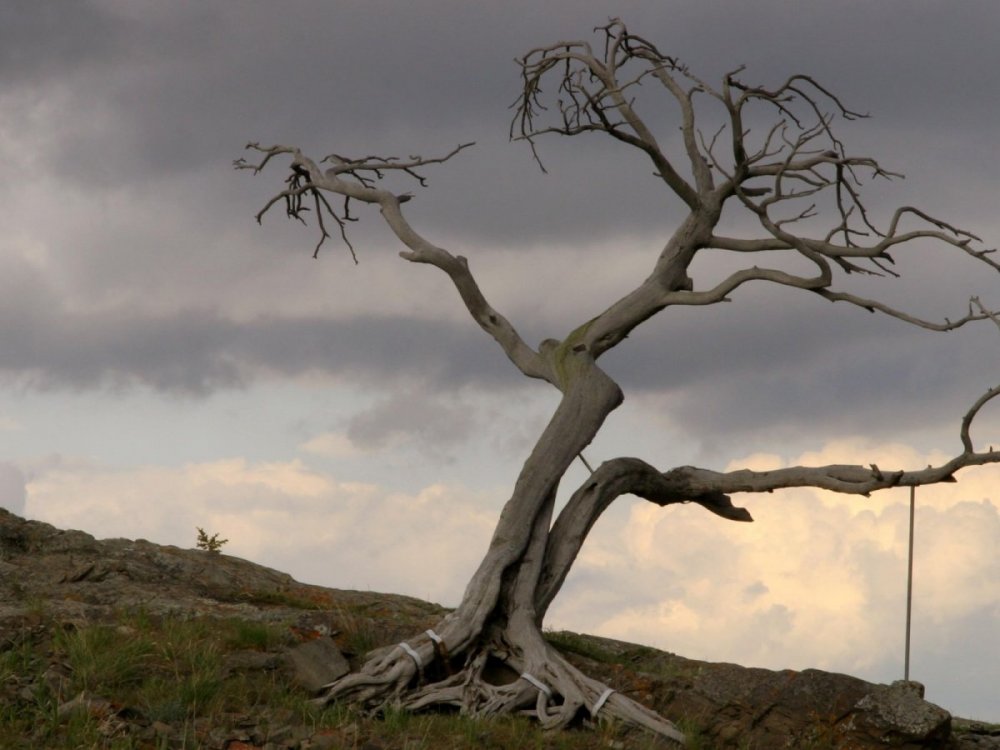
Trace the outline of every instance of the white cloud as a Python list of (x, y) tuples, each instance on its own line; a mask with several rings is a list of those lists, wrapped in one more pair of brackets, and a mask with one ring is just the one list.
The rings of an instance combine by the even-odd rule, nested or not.
[(360, 588), (405, 593), (447, 603), (457, 603), (466, 582), (486, 548), (496, 515), (486, 508), (498, 500), (459, 485), (433, 484), (415, 493), (390, 492), (374, 484), (339, 481), (300, 462), (251, 463), (239, 458), (180, 466), (116, 470), (100, 467), (76, 467), (42, 472), (28, 484), (27, 515), (68, 529), (99, 530), (102, 536), (140, 538), (185, 547), (194, 546), (196, 525), (230, 540), (224, 551), (291, 573), (300, 580), (343, 588)]
[(328, 458), (351, 458), (362, 454), (362, 452), (345, 434), (337, 432), (326, 432), (315, 436), (299, 445), (299, 449), (305, 453)]

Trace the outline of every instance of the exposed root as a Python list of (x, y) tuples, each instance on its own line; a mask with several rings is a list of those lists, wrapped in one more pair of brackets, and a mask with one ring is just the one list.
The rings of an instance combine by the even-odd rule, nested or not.
[(446, 708), (477, 717), (517, 714), (533, 717), (546, 729), (561, 729), (583, 720), (615, 720), (646, 729), (683, 746), (686, 738), (673, 724), (651, 710), (579, 671), (543, 639), (537, 628), (514, 627), (510, 623), (505, 630), (495, 629), (478, 640), (463, 657), (447, 653), (428, 631), (406, 643), (375, 651), (360, 670), (330, 685), (319, 703), (350, 702), (372, 712), (389, 705), (411, 711)]

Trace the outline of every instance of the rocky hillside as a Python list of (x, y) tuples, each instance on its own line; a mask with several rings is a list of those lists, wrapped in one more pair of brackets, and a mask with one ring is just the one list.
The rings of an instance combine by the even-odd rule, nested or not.
[[(308, 700), (321, 685), (342, 674), (373, 648), (396, 643), (431, 626), (446, 610), (408, 597), (322, 588), (298, 583), (288, 575), (217, 552), (161, 546), (142, 540), (97, 540), (81, 531), (65, 531), (0, 510), (0, 748), (191, 748), (301, 750), (312, 748), (645, 748), (661, 746), (645, 735), (603, 725), (547, 735), (523, 718), (484, 722), (458, 716), (389, 714), (368, 719), (338, 706), (321, 711)], [(923, 699), (917, 683), (874, 685), (852, 677), (813, 670), (779, 672), (695, 661), (645, 647), (571, 633), (550, 633), (550, 640), (586, 671), (681, 723), (694, 748), (901, 748), (1000, 749), (1000, 728), (961, 720)]]

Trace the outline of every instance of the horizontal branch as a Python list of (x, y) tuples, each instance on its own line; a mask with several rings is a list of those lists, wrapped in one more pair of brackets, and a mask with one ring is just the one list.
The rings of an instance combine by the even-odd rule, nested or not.
[(680, 467), (669, 472), (670, 476), (693, 491), (716, 491), (725, 493), (750, 492), (758, 493), (791, 488), (807, 487), (828, 490), (840, 493), (867, 496), (874, 492), (895, 487), (920, 486), (954, 481), (954, 474), (962, 468), (1000, 462), (1000, 451), (992, 450), (984, 453), (968, 453), (954, 458), (944, 464), (919, 470), (884, 470), (875, 465), (830, 465), (818, 467), (797, 466), (767, 471), (738, 470), (729, 472), (720, 472), (689, 466)]
[(746, 509), (734, 507), (728, 496), (713, 489), (696, 489), (669, 473), (663, 473), (640, 459), (623, 457), (603, 462), (571, 497), (553, 525), (548, 537), (543, 566), (535, 595), (536, 615), (541, 618), (563, 583), (592, 526), (614, 500), (625, 494), (634, 495), (660, 506), (678, 503), (695, 502), (721, 517), (736, 521), (753, 521)]
[(670, 305), (702, 306), (730, 300), (728, 296), (742, 286), (752, 281), (765, 281), (789, 287), (815, 291), (823, 290), (828, 281), (822, 269), (820, 275), (813, 277), (799, 276), (779, 269), (754, 267), (733, 273), (713, 287), (706, 290), (679, 290), (664, 295), (664, 304)]
[(618, 458), (602, 463), (571, 497), (550, 530), (535, 599), (537, 616), (542, 617), (561, 586), (593, 525), (614, 500), (624, 494), (631, 494), (661, 506), (678, 503), (695, 502), (723, 518), (738, 521), (753, 521), (749, 512), (733, 505), (731, 495), (737, 493), (767, 493), (782, 489), (808, 487), (848, 494), (867, 496), (874, 492), (895, 487), (928, 485), (954, 481), (954, 475), (963, 468), (1000, 462), (1000, 450), (975, 451), (970, 433), (972, 423), (983, 407), (1000, 394), (1000, 384), (984, 393), (963, 416), (959, 435), (964, 451), (945, 463), (916, 470), (886, 470), (874, 465), (835, 464), (815, 467), (797, 466), (765, 471), (741, 470), (722, 472), (690, 466), (683, 466), (664, 472), (637, 458)]
[(895, 487), (920, 486), (953, 481), (956, 472), (968, 467), (1000, 463), (1000, 451), (991, 446), (985, 451), (975, 451), (970, 433), (972, 422), (985, 405), (1000, 395), (1000, 385), (984, 393), (963, 416), (960, 432), (963, 451), (953, 458), (939, 465), (915, 470), (885, 470), (872, 463), (868, 466), (839, 464), (816, 467), (795, 466), (766, 471), (740, 470), (720, 472), (689, 466), (679, 467), (666, 474), (693, 493), (771, 492), (780, 489), (809, 487), (842, 493), (867, 496), (874, 492)]
[[(885, 235), (877, 242), (869, 246), (836, 244), (829, 241), (788, 235), (780, 230), (773, 231), (771, 237), (750, 239), (736, 238), (714, 235), (706, 242), (707, 247), (742, 253), (748, 253), (791, 250), (799, 252), (814, 261), (818, 258), (827, 258), (841, 265), (848, 273), (863, 270), (868, 273), (878, 273), (852, 264), (845, 264), (845, 260), (863, 258), (893, 262), (888, 250), (922, 241), (932, 241), (958, 249), (995, 270), (1000, 270), (1000, 266), (991, 257), (993, 250), (976, 250), (970, 244), (979, 237), (946, 223), (912, 207), (905, 206), (896, 210)], [(967, 314), (954, 320), (932, 321), (899, 309), (878, 300), (831, 289), (829, 282), (808, 287), (799, 281), (791, 283), (777, 272), (765, 272), (755, 268), (734, 273), (710, 290), (677, 293), (669, 300), (670, 304), (709, 304), (723, 299), (740, 285), (753, 280), (767, 280), (786, 285), (807, 288), (830, 301), (847, 303), (874, 312), (878, 312), (919, 327), (935, 331), (954, 330), (972, 322), (990, 319), (997, 320), (996, 313), (985, 308), (977, 297), (972, 298)], [(899, 233), (900, 218), (909, 214), (934, 225), (936, 229), (916, 229)]]

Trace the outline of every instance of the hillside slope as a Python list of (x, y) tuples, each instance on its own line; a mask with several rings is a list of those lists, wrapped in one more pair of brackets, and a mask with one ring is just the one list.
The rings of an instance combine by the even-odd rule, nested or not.
[[(547, 735), (522, 718), (484, 723), (458, 716), (409, 716), (391, 712), (380, 718), (363, 718), (344, 708), (319, 709), (308, 702), (314, 688), (354, 664), (370, 649), (395, 644), (433, 625), (447, 610), (405, 596), (329, 589), (299, 583), (286, 574), (227, 555), (122, 539), (98, 540), (89, 535), (23, 519), (0, 509), (0, 748), (192, 748), (303, 750), (310, 748), (458, 748), (462, 747), (625, 748), (659, 747), (646, 736), (603, 725)], [(922, 700), (916, 683), (877, 686), (849, 676), (817, 671), (773, 671), (695, 661), (646, 647), (572, 633), (550, 633), (549, 639), (586, 671), (680, 723), (697, 748), (1000, 748), (1000, 728), (953, 719), (946, 711)]]

